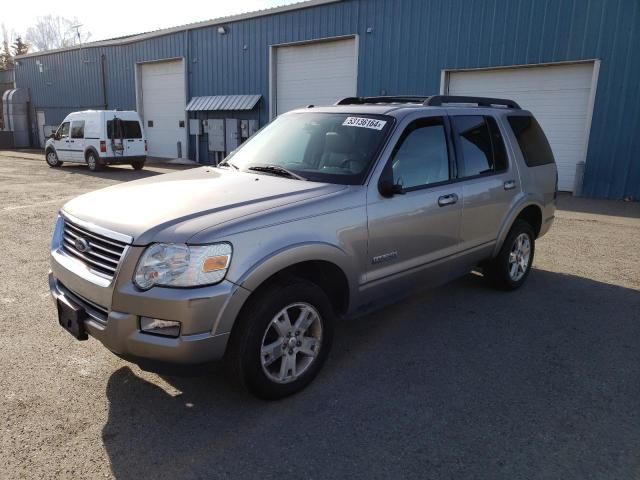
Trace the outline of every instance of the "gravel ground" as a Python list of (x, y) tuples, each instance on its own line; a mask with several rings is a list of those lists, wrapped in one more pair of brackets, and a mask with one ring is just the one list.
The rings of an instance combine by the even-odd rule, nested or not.
[(83, 192), (146, 175), (166, 173), (169, 168), (149, 168), (141, 173), (124, 166), (93, 175), (84, 167), (47, 168), (43, 161), (0, 158), (0, 393), (0, 478), (369, 478), (564, 478), (640, 478), (640, 205), (575, 199), (563, 195), (554, 228), (538, 244), (535, 267), (524, 289), (508, 294), (488, 289), (480, 276), (472, 274), (447, 286), (415, 296), (401, 304), (337, 326), (334, 350), (323, 372), (305, 392), (283, 401), (267, 403), (239, 394), (229, 388), (218, 370), (186, 379), (146, 373), (112, 355), (96, 341), (78, 342), (59, 327), (47, 287), (48, 244), (57, 210), (68, 199)]

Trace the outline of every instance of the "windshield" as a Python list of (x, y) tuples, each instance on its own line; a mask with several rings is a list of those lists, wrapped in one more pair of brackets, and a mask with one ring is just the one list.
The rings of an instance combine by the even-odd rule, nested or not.
[(392, 117), (380, 115), (364, 115), (304, 112), (284, 115), (278, 118), (264, 128), (226, 159), (228, 163), (241, 170), (271, 174), (277, 173), (278, 167), (307, 180), (322, 182), (344, 184), (361, 184), (385, 139), (393, 121)]

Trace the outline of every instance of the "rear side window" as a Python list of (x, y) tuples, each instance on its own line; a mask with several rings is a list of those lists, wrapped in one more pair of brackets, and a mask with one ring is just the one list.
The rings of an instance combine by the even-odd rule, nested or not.
[(77, 139), (81, 139), (84, 138), (84, 133), (85, 121), (73, 121), (71, 127), (71, 138)]
[(545, 135), (542, 129), (534, 117), (528, 116), (509, 116), (508, 121), (514, 133), (527, 166), (532, 167), (555, 163), (552, 151)]
[(119, 119), (107, 120), (107, 135), (109, 139), (117, 139), (122, 138), (133, 139), (142, 138), (142, 130), (138, 121), (127, 121)]
[(508, 167), (506, 152), (500, 131), (494, 118), (476, 115), (452, 116), (452, 121), (457, 135), (458, 145), (462, 160), (460, 167), (461, 177), (471, 177), (503, 171)]

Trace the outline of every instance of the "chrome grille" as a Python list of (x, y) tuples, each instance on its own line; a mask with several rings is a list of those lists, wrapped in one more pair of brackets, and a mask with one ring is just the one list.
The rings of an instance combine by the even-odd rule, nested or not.
[[(64, 223), (62, 247), (65, 252), (70, 255), (83, 262), (90, 270), (109, 278), (113, 278), (121, 258), (127, 245), (126, 243), (90, 231), (71, 222), (65, 218)], [(78, 248), (78, 243), (83, 241), (89, 248), (82, 252)]]

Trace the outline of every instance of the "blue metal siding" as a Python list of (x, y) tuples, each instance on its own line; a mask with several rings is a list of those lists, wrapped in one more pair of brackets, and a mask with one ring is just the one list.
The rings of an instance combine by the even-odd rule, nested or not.
[[(640, 200), (640, 3), (636, 0), (345, 0), (340, 2), (228, 23), (228, 34), (219, 35), (215, 26), (175, 33), (122, 46), (98, 47), (21, 59), (16, 75), (17, 86), (30, 88), (34, 108), (46, 110), (47, 123), (59, 122), (67, 112), (81, 108), (102, 108), (100, 56), (106, 54), (106, 83), (109, 108), (135, 109), (135, 62), (180, 57), (188, 58), (188, 96), (261, 94), (260, 113), (261, 124), (269, 120), (269, 45), (355, 34), (359, 37), (358, 90), (359, 95), (396, 94), (431, 94), (440, 91), (441, 70), (600, 59), (601, 65), (590, 138), (584, 185), (585, 194), (598, 197), (622, 198), (628, 195)], [(41, 75), (35, 63), (39, 58), (46, 70)]]

